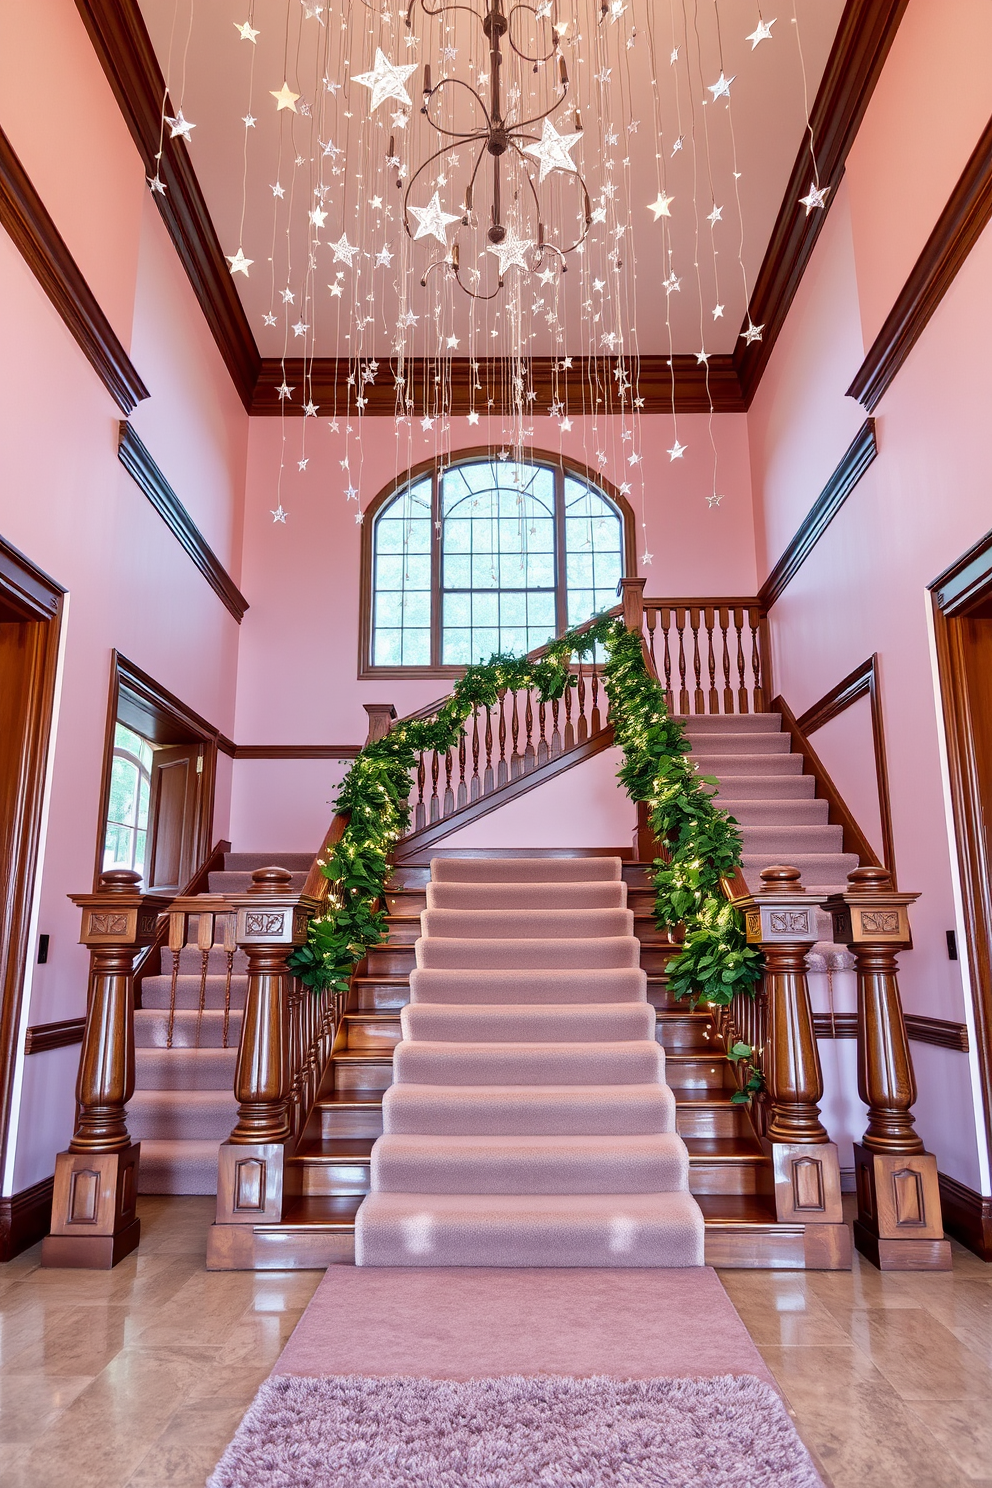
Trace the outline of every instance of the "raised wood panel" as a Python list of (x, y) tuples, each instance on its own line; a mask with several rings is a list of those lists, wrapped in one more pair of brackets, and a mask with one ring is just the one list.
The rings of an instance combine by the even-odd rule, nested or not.
[(0, 224), (5, 229), (77, 343), (122, 412), (128, 415), (149, 393), (87, 283), (5, 134), (0, 128)]

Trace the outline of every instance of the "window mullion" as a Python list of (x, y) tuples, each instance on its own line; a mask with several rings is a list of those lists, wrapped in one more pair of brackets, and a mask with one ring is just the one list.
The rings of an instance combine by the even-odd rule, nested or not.
[(430, 610), (431, 632), (431, 666), (436, 667), (441, 666), (442, 646), (442, 594), (441, 589), (442, 567), (442, 547), (441, 482), (437, 463), (435, 463), (432, 478), (431, 564), (431, 601)]
[(560, 463), (554, 467), (555, 483), (555, 514), (554, 527), (556, 584), (555, 593), (556, 632), (560, 637), (567, 628), (567, 587), (566, 578), (564, 470)]

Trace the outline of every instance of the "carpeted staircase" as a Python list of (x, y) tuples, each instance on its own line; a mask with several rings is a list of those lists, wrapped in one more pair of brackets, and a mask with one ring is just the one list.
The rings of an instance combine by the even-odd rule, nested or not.
[[(247, 984), (247, 960), (241, 951), (234, 953), (229, 1002), (227, 998), (227, 953), (218, 945), (208, 953), (207, 976), (202, 978), (202, 953), (196, 948), (196, 918), (190, 921), (189, 944), (180, 953), (171, 1043), (169, 1037), (172, 974), (171, 953), (162, 951), (162, 974), (146, 976), (140, 984), (140, 1006), (135, 1010), (136, 1088), (128, 1107), (128, 1126), (133, 1140), (141, 1142), (139, 1192), (151, 1194), (214, 1194), (217, 1186), (218, 1146), (229, 1136), (236, 1119), (233, 1079)], [(312, 859), (300, 854), (226, 854), (222, 871), (209, 873), (209, 894), (244, 892), (250, 884), (252, 869), (279, 865), (293, 872), (293, 889), (302, 889)], [(225, 1002), (228, 1011), (225, 1041)]]
[(381, 1266), (682, 1266), (703, 1264), (703, 1216), (688, 1190), (688, 1153), (675, 1128), (675, 1100), (664, 1079), (665, 1054), (656, 1036), (619, 857), (436, 860), (432, 869), (400, 1042), (393, 1053), (393, 1083), (383, 1097), (383, 1134), (372, 1147), (371, 1190), (356, 1217), (356, 1262)]

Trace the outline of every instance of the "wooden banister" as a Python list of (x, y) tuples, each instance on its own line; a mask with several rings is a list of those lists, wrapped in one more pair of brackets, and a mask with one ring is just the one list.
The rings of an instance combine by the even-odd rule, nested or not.
[(864, 865), (849, 874), (847, 892), (831, 896), (825, 903), (833, 918), (834, 939), (853, 951), (858, 979), (858, 1090), (868, 1109), (868, 1125), (860, 1143), (854, 1146), (859, 1214), (854, 1227), (856, 1247), (881, 1269), (951, 1269), (950, 1245), (944, 1240), (936, 1158), (926, 1152), (911, 1115), (917, 1092), (912, 1059), (898, 985), (897, 952), (910, 946), (908, 908), (920, 895), (894, 892), (887, 869)]
[(134, 1089), (135, 1076), (133, 979), (135, 955), (155, 939), (158, 915), (170, 907), (168, 898), (139, 893), (140, 874), (122, 869), (102, 873), (96, 893), (69, 896), (82, 911), (81, 943), (90, 951), (90, 988), (76, 1090), (77, 1122), (68, 1150), (57, 1155), (50, 1234), (43, 1243), (42, 1266), (109, 1269), (139, 1244), (140, 1224), (136, 1214), (137, 1179), (140, 1145), (132, 1143), (126, 1124), (126, 1108)]

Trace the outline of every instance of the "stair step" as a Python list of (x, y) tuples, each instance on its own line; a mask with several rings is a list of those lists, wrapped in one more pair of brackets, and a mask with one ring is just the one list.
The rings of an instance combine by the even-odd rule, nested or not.
[[(715, 795), (716, 804), (723, 806), (726, 799), (737, 802), (756, 800), (780, 802), (815, 798), (816, 782), (814, 776), (803, 774), (748, 774), (738, 760), (730, 770), (723, 771), (718, 777), (720, 782)], [(716, 775), (716, 771), (707, 768), (703, 773)]]
[(800, 827), (828, 824), (829, 804), (826, 800), (812, 796), (793, 799), (732, 799), (721, 793), (718, 798), (720, 809), (726, 811), (744, 828)]
[(673, 715), (676, 721), (682, 725), (690, 736), (746, 732), (750, 734), (759, 733), (776, 733), (781, 730), (782, 714), (765, 712), (764, 713), (702, 714)]
[(698, 731), (689, 729), (689, 736), (693, 758), (703, 754), (709, 755), (718, 751), (722, 755), (788, 755), (791, 751), (791, 739), (789, 735), (780, 731)]
[(393, 1049), (402, 1036), (399, 1011), (351, 1012), (344, 1015), (343, 1023), (346, 1035), (346, 1048), (340, 1053), (355, 1054), (380, 1054), (390, 1058)]
[(369, 976), (356, 976), (353, 980), (352, 985), (359, 1011), (387, 1011), (405, 1006), (410, 1000), (409, 975), (375, 977)]
[(734, 776), (769, 777), (800, 776), (804, 773), (802, 755), (786, 753), (728, 753), (721, 750), (719, 740), (714, 740), (711, 749), (709, 745), (693, 750), (692, 757), (702, 775), (715, 777), (722, 781)]

